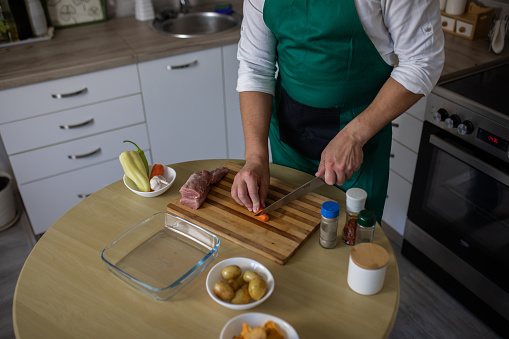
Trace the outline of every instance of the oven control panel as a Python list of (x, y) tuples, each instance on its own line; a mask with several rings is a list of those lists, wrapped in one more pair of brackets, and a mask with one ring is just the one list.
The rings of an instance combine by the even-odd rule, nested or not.
[(499, 123), (489, 118), (487, 113), (480, 112), (467, 108), (448, 98), (432, 93), (428, 98), (425, 119), (438, 127), (479, 148), (484, 150), (497, 157), (509, 163), (509, 118), (506, 124)]

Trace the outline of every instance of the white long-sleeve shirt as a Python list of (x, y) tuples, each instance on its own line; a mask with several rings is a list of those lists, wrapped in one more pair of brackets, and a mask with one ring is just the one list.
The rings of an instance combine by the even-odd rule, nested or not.
[[(392, 70), (391, 77), (413, 93), (428, 95), (440, 77), (444, 61), (444, 38), (441, 26), (438, 0), (354, 0), (361, 23), (368, 36), (386, 63), (393, 66), (397, 55), (399, 65)], [(242, 24), (237, 56), (240, 63), (238, 74), (237, 91), (258, 91), (274, 95), (275, 87), (276, 61), (276, 38), (264, 23), (262, 12), (265, 0), (245, 0), (243, 10), (244, 16)]]

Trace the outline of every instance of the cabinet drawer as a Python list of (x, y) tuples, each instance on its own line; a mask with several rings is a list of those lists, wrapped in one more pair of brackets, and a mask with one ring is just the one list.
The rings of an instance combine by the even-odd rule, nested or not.
[(459, 20), (456, 22), (456, 26), (455, 31), (456, 33), (466, 37), (469, 38), (472, 36), (473, 30), (473, 24), (464, 22)]
[(20, 185), (29, 182), (100, 163), (114, 159), (118, 159), (119, 154), (127, 149), (133, 149), (132, 145), (128, 146), (122, 142), (127, 139), (136, 142), (141, 149), (149, 149), (149, 142), (145, 124), (140, 124), (135, 126), (125, 128), (80, 139), (11, 156), (10, 161), (17, 180)]
[(31, 223), (35, 234), (40, 234), (44, 232), (59, 218), (67, 211), (86, 197), (103, 187), (123, 178), (123, 170), (117, 158), (108, 162), (38, 181), (23, 185), (20, 185), (20, 192)]
[(62, 112), (54, 113), (38, 117), (0, 125), (0, 131), (7, 153), (11, 155), (17, 153), (79, 138), (143, 122), (144, 118), (141, 94), (77, 108)]
[(407, 180), (412, 183), (416, 165), (417, 158), (417, 154), (412, 151), (399, 143), (393, 139), (391, 149), (390, 168), (397, 173)]
[(395, 173), (391, 170), (389, 173), (389, 181), (387, 197), (384, 209), (383, 220), (385, 222), (400, 234), (403, 235), (407, 214), (411, 191), (411, 184)]
[[(2, 105), (2, 113), (0, 117), (0, 124), (19, 120), (44, 114), (63, 110), (128, 95), (140, 93), (139, 82), (136, 65), (130, 65), (112, 69), (55, 80), (9, 89), (0, 91), (0, 101)], [(64, 96), (61, 98), (54, 98), (58, 95)]]
[(394, 120), (392, 126), (393, 138), (402, 144), (405, 145), (413, 151), (417, 153), (419, 148), (421, 134), (422, 132), (422, 126), (423, 122), (406, 113), (404, 113)]
[(453, 32), (455, 28), (455, 21), (457, 21), (453, 18), (448, 17), (444, 16), (441, 16), (441, 22), (443, 31), (444, 30)]

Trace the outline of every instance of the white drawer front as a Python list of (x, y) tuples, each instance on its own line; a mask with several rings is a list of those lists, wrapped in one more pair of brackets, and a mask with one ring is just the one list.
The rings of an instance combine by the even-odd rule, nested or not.
[(79, 138), (144, 122), (144, 116), (141, 95), (136, 95), (73, 109), (66, 111), (42, 116), (6, 124), (0, 126), (0, 131), (7, 153), (11, 155), (17, 153)]
[(453, 18), (448, 17), (444, 16), (441, 16), (442, 29), (447, 31), (451, 31), (453, 32), (455, 28), (455, 21), (457, 21)]
[(473, 29), (473, 25), (472, 24), (461, 21), (458, 20), (456, 24), (456, 28), (455, 32), (466, 37), (470, 37), (472, 34)]
[(64, 174), (24, 185), (20, 185), (20, 192), (34, 231), (37, 235), (44, 232), (59, 218), (67, 211), (82, 200), (88, 195), (122, 178), (123, 172), (120, 162), (116, 159), (108, 162)]
[(384, 208), (383, 221), (396, 230), (399, 234), (403, 235), (404, 231), (410, 197), (411, 191), (411, 184), (392, 171), (389, 172), (389, 183), (386, 203)]
[(410, 182), (414, 182), (413, 181), (417, 158), (417, 154), (412, 151), (406, 147), (397, 142), (393, 139), (391, 149), (390, 168), (397, 173)]
[(393, 134), (393, 138), (402, 144), (405, 145), (412, 150), (417, 153), (419, 148), (420, 139), (422, 131), (422, 121), (421, 121), (406, 113), (405, 113), (396, 118), (393, 122), (393, 126), (392, 130)]
[(89, 166), (114, 159), (118, 159), (118, 157), (122, 151), (134, 149), (133, 144), (124, 144), (123, 140), (131, 140), (137, 143), (139, 147), (145, 150), (149, 148), (149, 142), (145, 124), (141, 124), (134, 126), (125, 128), (105, 133), (28, 152), (15, 155), (10, 157), (11, 164), (17, 180), (20, 185), (28, 182)]
[(425, 117), (426, 109), (427, 97), (423, 97), (407, 110), (407, 113), (413, 116), (421, 121), (424, 121)]
[[(136, 65), (129, 65), (107, 70), (39, 83), (5, 90), (0, 91), (0, 101), (2, 105), (2, 113), (0, 117), (0, 124), (18, 120), (89, 104), (123, 96), (140, 93), (140, 88)], [(57, 94), (69, 96), (60, 99), (52, 97)]]

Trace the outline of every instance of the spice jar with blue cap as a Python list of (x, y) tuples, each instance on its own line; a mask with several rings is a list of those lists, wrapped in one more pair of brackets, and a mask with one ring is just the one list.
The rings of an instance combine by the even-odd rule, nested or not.
[(340, 207), (338, 203), (334, 201), (327, 201), (322, 204), (321, 211), (320, 236), (319, 242), (322, 247), (329, 249), (335, 247), (337, 243), (338, 219)]

